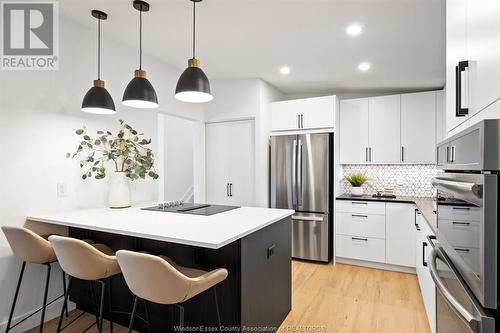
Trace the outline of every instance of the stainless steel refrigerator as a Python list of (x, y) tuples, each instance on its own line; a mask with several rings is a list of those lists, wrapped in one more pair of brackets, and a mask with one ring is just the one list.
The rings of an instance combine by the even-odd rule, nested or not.
[(319, 134), (307, 134), (275, 136), (271, 137), (270, 158), (270, 207), (275, 208), (293, 209), (297, 212), (292, 216), (292, 257), (302, 259), (326, 262), (331, 260), (333, 253), (333, 133), (321, 133)]

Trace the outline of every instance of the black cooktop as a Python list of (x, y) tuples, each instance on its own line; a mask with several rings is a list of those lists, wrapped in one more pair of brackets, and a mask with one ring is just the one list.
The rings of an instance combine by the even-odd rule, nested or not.
[(155, 206), (143, 208), (141, 209), (144, 210), (174, 213), (187, 214), (207, 216), (213, 215), (227, 211), (239, 208), (241, 207), (236, 206), (215, 205), (205, 204), (191, 203), (175, 202), (167, 202), (165, 203), (161, 203)]

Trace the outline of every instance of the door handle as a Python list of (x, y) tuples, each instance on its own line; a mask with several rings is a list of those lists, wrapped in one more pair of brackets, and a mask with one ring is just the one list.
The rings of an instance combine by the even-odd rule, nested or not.
[(404, 146), (401, 146), (401, 162), (404, 162), (405, 157), (404, 153), (405, 155), (405, 150)]
[(366, 147), (365, 150), (365, 161), (368, 162), (368, 147)]
[[(456, 67), (456, 117), (462, 117), (468, 115), (469, 111), (468, 106), (468, 75), (469, 61), (460, 61)], [(462, 74), (467, 82), (463, 86), (462, 79)], [(466, 102), (466, 107), (462, 107), (462, 102), (465, 98)], [(463, 90), (465, 85), (465, 91)]]
[(356, 205), (368, 205), (368, 203), (366, 202), (360, 202), (352, 201), (351, 204)]
[(227, 183), (226, 186), (226, 196), (229, 197), (230, 196), (229, 193), (229, 183)]
[(427, 242), (423, 242), (422, 245), (422, 255), (423, 253), (422, 260), (422, 264), (425, 268), (426, 266), (427, 268), (428, 264), (425, 260), (426, 257), (425, 252), (426, 252), (425, 250), (428, 245), (428, 243)]
[(470, 226), (470, 223), (468, 222), (461, 222), (453, 221), (452, 224), (455, 225), (466, 226)]
[(233, 184), (231, 183), (229, 183), (229, 196), (232, 197), (233, 195), (233, 191), (232, 190)]
[(372, 149), (373, 148), (369, 147), (369, 162), (372, 162)]
[(297, 128), (301, 129), (299, 128), (301, 128), (300, 123), (300, 114), (298, 114), (297, 117)]
[(292, 204), (293, 208), (296, 208), (297, 204), (297, 140), (293, 140), (293, 144), (292, 163), (292, 176), (291, 174), (292, 182), (292, 194), (291, 192), (292, 198)]
[(450, 148), (448, 145), (446, 148), (446, 162), (449, 163), (451, 162), (450, 153)]
[(368, 215), (352, 214), (351, 215), (354, 219), (355, 217), (368, 219)]
[(300, 115), (301, 124), (301, 128), (304, 128), (303, 118), (303, 114)]
[(298, 190), (297, 197), (297, 202), (298, 206), (302, 206), (302, 155), (302, 142), (299, 138), (298, 143), (298, 154), (297, 159), (298, 157), (297, 177), (297, 186)]
[(363, 241), (367, 242), (369, 240), (366, 238), (354, 237), (350, 237), (353, 239), (351, 240), (356, 240)]
[(292, 220), (301, 221), (321, 222), (325, 221), (323, 217), (319, 217), (301, 216), (297, 216), (293, 215), (292, 218)]
[(457, 147), (453, 146), (451, 148), (451, 161), (449, 162), (454, 163), (456, 160), (456, 148)]

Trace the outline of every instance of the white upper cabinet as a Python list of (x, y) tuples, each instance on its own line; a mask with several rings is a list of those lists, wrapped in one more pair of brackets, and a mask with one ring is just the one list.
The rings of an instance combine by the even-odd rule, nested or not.
[(334, 127), (336, 96), (323, 96), (325, 97), (310, 98), (276, 102), (272, 103), (271, 119), (272, 125), (271, 124), (272, 131), (300, 130), (305, 129), (330, 129)]
[(369, 161), (375, 163), (400, 163), (400, 95), (391, 95), (389, 96), (384, 96), (369, 98)]
[[(436, 91), (355, 99), (340, 101), (339, 120), (338, 130), (340, 134), (340, 164), (377, 163), (393, 164), (398, 163), (435, 163), (436, 157), (437, 116), (438, 108), (442, 111), (442, 91)], [(439, 117), (439, 125), (443, 127), (443, 117)]]
[(467, 52), (466, 37), (467, 33), (466, 28), (466, 0), (447, 0), (446, 9), (446, 17), (447, 23), (446, 38), (446, 112), (447, 132), (457, 126), (461, 123), (466, 120), (466, 117), (456, 117), (456, 100), (457, 96), (456, 91), (456, 66), (462, 61), (466, 61)]
[[(446, 128), (448, 133), (473, 115), (486, 109), (491, 104), (500, 98), (500, 0), (446, 0), (446, 8), (446, 32), (447, 73), (446, 78)], [(457, 105), (464, 110), (465, 115), (457, 116)], [(461, 70), (457, 71), (457, 67), (462, 62)]]
[(500, 98), (500, 0), (467, 0), (466, 15), (467, 13), (467, 59), (470, 63), (469, 76), (470, 101), (469, 102), (469, 114), (472, 115), (480, 111), (499, 98)]
[(401, 158), (402, 162), (411, 163), (435, 163), (436, 131), (436, 107), (437, 103), (435, 91), (401, 95)]
[(340, 102), (339, 125), (340, 161), (344, 164), (348, 164), (364, 163), (368, 162), (368, 98), (360, 98), (362, 99), (342, 100)]

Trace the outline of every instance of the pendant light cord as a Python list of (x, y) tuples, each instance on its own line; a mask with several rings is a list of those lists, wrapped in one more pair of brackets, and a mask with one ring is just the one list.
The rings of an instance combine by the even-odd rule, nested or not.
[(195, 57), (195, 50), (196, 32), (196, 1), (193, 1), (193, 46), (192, 44), (193, 52), (193, 60)]
[(139, 22), (140, 28), (139, 48), (139, 57), (140, 61), (139, 65), (139, 69), (142, 70), (142, 57), (143, 53), (142, 48), (142, 9), (141, 7), (140, 14), (140, 18)]
[(98, 75), (98, 80), (100, 80), (101, 72), (101, 20), (99, 17), (98, 22), (98, 42), (97, 55), (97, 59), (98, 67), (97, 65), (98, 70), (97, 77)]

